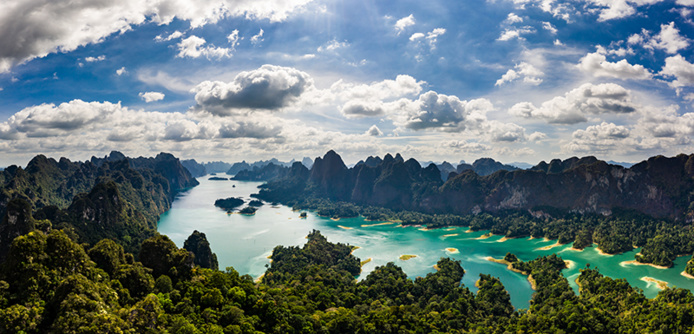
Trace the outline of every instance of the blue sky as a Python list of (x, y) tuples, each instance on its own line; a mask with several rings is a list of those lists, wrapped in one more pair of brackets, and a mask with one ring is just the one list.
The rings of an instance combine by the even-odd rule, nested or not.
[(603, 159), (635, 162), (657, 154), (672, 155), (694, 151), (694, 102), (694, 0), (481, 0), (459, 1), (218, 0), (104, 1), (8, 0), (0, 4), (0, 165), (24, 164), (37, 153), (80, 160), (118, 150), (132, 156), (170, 152), (182, 158), (229, 161), (315, 157), (333, 148), (351, 163), (373, 154), (397, 153), (423, 160), (472, 161), (480, 157), (533, 163), (554, 158), (593, 155)]

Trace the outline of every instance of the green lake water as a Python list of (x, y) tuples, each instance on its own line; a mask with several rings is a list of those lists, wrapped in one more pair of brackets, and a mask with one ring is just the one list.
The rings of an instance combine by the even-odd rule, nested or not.
[[(305, 236), (313, 229), (319, 230), (332, 242), (339, 242), (361, 247), (353, 253), (363, 261), (371, 257), (371, 261), (363, 266), (362, 278), (376, 267), (391, 262), (397, 264), (412, 278), (425, 275), (434, 271), (433, 265), (442, 257), (449, 257), (460, 261), (466, 272), (463, 283), (475, 292), (474, 283), (482, 272), (499, 277), (510, 294), (513, 305), (517, 308), (527, 308), (533, 292), (526, 276), (512, 272), (503, 265), (487, 261), (487, 257), (502, 258), (508, 251), (516, 254), (521, 260), (530, 260), (540, 256), (556, 253), (573, 264), (563, 272), (576, 292), (575, 280), (580, 270), (588, 263), (609, 277), (626, 279), (631, 285), (642, 289), (647, 297), (653, 298), (659, 291), (656, 284), (643, 281), (642, 277), (649, 277), (668, 282), (670, 286), (694, 289), (694, 281), (680, 275), (690, 257), (679, 257), (671, 269), (658, 269), (650, 266), (621, 264), (625, 261), (631, 261), (639, 250), (613, 256), (599, 254), (595, 247), (590, 247), (581, 252), (571, 250), (571, 243), (547, 250), (539, 249), (556, 243), (540, 239), (512, 239), (500, 242), (501, 236), (479, 239), (486, 231), (467, 233), (468, 227), (429, 230), (419, 227), (400, 227), (396, 224), (376, 225), (383, 222), (366, 221), (362, 218), (341, 219), (337, 221), (321, 217), (309, 212), (307, 218), (303, 219), (289, 207), (264, 205), (252, 216), (229, 214), (214, 206), (214, 201), (219, 198), (240, 197), (249, 202), (251, 193), (257, 193), (258, 182), (228, 181), (211, 181), (207, 176), (198, 179), (201, 184), (181, 194), (174, 201), (170, 210), (162, 215), (158, 224), (159, 232), (169, 236), (180, 248), (188, 236), (195, 230), (205, 233), (213, 251), (217, 254), (220, 268), (232, 267), (240, 273), (257, 277), (264, 273), (273, 249), (277, 245), (301, 245), (305, 243)], [(406, 261), (400, 260), (400, 256), (406, 254), (418, 256)], [(457, 251), (447, 250), (454, 247)]]

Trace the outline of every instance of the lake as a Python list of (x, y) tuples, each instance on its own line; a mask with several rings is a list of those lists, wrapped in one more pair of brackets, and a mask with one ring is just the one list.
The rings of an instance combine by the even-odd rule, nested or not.
[[(168, 236), (181, 248), (188, 236), (195, 230), (205, 233), (213, 251), (217, 254), (220, 268), (232, 267), (242, 274), (248, 274), (256, 278), (263, 274), (270, 261), (268, 257), (276, 245), (303, 245), (307, 234), (314, 229), (318, 230), (332, 242), (339, 242), (361, 247), (353, 253), (362, 260), (371, 259), (362, 269), (361, 279), (376, 267), (392, 261), (403, 269), (411, 279), (434, 271), (433, 266), (442, 256), (460, 260), (466, 272), (463, 283), (473, 291), (477, 290), (474, 285), (481, 272), (500, 278), (510, 295), (515, 308), (527, 308), (533, 292), (526, 276), (512, 272), (504, 265), (487, 261), (487, 257), (502, 258), (508, 252), (514, 253), (522, 260), (531, 260), (539, 256), (556, 253), (566, 260), (572, 261), (572, 265), (562, 272), (577, 292), (575, 280), (580, 270), (588, 263), (606, 276), (626, 279), (631, 285), (642, 289), (648, 298), (655, 297), (659, 290), (655, 283), (645, 282), (642, 278), (649, 277), (668, 282), (670, 286), (694, 289), (694, 281), (680, 275), (690, 257), (679, 257), (671, 269), (660, 269), (644, 265), (628, 265), (621, 262), (633, 260), (639, 249), (618, 255), (601, 255), (594, 246), (580, 252), (571, 250), (571, 243), (543, 250), (543, 247), (554, 245), (556, 241), (526, 238), (505, 240), (498, 236), (480, 239), (488, 231), (468, 232), (466, 227), (427, 230), (421, 227), (406, 227), (358, 218), (334, 220), (318, 216), (310, 212), (304, 220), (299, 217), (300, 212), (292, 211), (290, 207), (264, 205), (253, 215), (229, 214), (213, 205), (218, 198), (240, 197), (249, 202), (251, 193), (257, 193), (260, 182), (228, 181), (208, 180), (209, 176), (198, 178), (200, 185), (179, 194), (172, 204), (172, 208), (161, 216), (158, 225), (159, 232)], [(409, 260), (400, 260), (401, 255), (417, 255)]]

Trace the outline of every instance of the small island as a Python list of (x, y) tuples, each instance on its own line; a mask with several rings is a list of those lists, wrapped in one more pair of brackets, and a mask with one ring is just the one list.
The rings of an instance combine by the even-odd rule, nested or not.
[(229, 213), (231, 212), (238, 207), (244, 204), (244, 200), (240, 198), (230, 197), (231, 198), (221, 199), (217, 199), (214, 204), (215, 206), (225, 210)]
[(306, 219), (307, 217), (307, 212), (303, 211), (305, 212), (301, 212), (299, 216), (299, 218)]
[(228, 178), (213, 176), (215, 177), (211, 177), (207, 180), (220, 181), (226, 181), (230, 180)]
[(247, 204), (250, 206), (255, 207), (259, 207), (264, 205), (264, 202), (263, 202), (259, 200), (252, 200)]
[(410, 255), (404, 254), (406, 255), (402, 255), (398, 258), (401, 260), (406, 261), (417, 257), (417, 255)]
[(253, 215), (256, 213), (257, 209), (256, 207), (248, 206), (246, 206), (246, 207), (240, 210), (239, 211), (240, 214), (249, 215)]

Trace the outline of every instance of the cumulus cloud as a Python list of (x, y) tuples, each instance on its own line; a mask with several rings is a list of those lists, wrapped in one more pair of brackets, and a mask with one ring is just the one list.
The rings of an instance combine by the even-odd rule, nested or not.
[(166, 95), (160, 92), (142, 92), (138, 95), (147, 103), (163, 100), (165, 96)]
[(383, 135), (383, 133), (376, 125), (372, 125), (365, 133), (366, 135), (371, 136), (377, 137)]
[(542, 22), (543, 29), (548, 31), (552, 34), (557, 34), (558, 32), (558, 30), (549, 22)]
[(658, 34), (654, 35), (649, 31), (645, 29), (642, 30), (641, 34), (633, 34), (627, 39), (627, 43), (631, 45), (640, 45), (646, 49), (653, 50), (658, 49), (670, 54), (676, 54), (678, 51), (688, 47), (690, 43), (689, 39), (681, 35), (679, 30), (675, 25), (673, 21), (668, 24), (661, 24), (661, 30)]
[(212, 59), (214, 58), (219, 59), (231, 57), (232, 48), (228, 48), (216, 47), (212, 45), (205, 46), (206, 40), (203, 38), (193, 35), (180, 41), (177, 45), (179, 51), (176, 57), (185, 58), (187, 57), (192, 58), (197, 58), (204, 56), (208, 59)]
[(618, 114), (631, 113), (637, 110), (637, 106), (632, 102), (630, 92), (626, 89), (618, 85), (610, 83), (595, 85), (588, 83), (568, 92), (563, 96), (558, 96), (550, 100), (543, 102), (541, 106), (537, 107), (528, 102), (522, 102), (512, 106), (509, 110), (510, 115), (526, 118), (537, 118), (545, 120), (549, 123), (564, 124), (574, 124), (588, 121), (588, 115), (609, 114)]
[(674, 88), (679, 88), (694, 85), (694, 64), (688, 62), (685, 58), (680, 55), (669, 57), (665, 60), (665, 65), (659, 74), (669, 77), (674, 77), (674, 80), (668, 84)]
[(48, 0), (25, 1), (21, 0), (0, 1), (0, 73), (8, 71), (15, 65), (56, 52), (70, 52), (81, 46), (98, 43), (114, 33), (122, 33), (146, 22), (169, 24), (174, 18), (190, 22), (191, 27), (197, 28), (227, 17), (244, 17), (248, 19), (268, 19), (272, 21), (283, 21), (293, 12), (312, 1), (310, 0), (231, 0), (209, 1), (177, 0), (144, 1), (134, 0), (112, 1), (90, 0), (68, 2)]
[(522, 62), (516, 65), (514, 69), (509, 69), (501, 78), (496, 81), (495, 86), (499, 86), (516, 80), (522, 78), (524, 83), (527, 83), (533, 85), (539, 85), (543, 80), (544, 73), (532, 65), (526, 62)]
[(619, 19), (631, 16), (637, 12), (636, 7), (658, 3), (664, 0), (588, 0), (588, 2), (594, 6), (599, 12), (599, 16), (598, 21), (606, 21), (615, 19)]
[(101, 55), (97, 57), (86, 57), (85, 60), (87, 62), (95, 62), (102, 61), (106, 59), (106, 57), (105, 55)]
[(590, 53), (581, 58), (577, 67), (583, 71), (591, 74), (596, 77), (608, 77), (622, 79), (630, 79), (641, 80), (650, 79), (651, 75), (650, 71), (641, 65), (637, 64), (633, 65), (629, 64), (625, 58), (617, 62), (609, 62), (604, 54), (599, 52)]
[(412, 13), (409, 16), (401, 18), (402, 19), (397, 20), (394, 26), (396, 31), (399, 36), (407, 27), (412, 26), (416, 23), (415, 19)]
[(116, 74), (119, 76), (121, 76), (128, 73), (127, 72), (127, 71), (125, 67), (122, 67), (117, 70), (116, 69)]
[(182, 37), (183, 35), (183, 33), (177, 30), (172, 33), (165, 37), (164, 37), (161, 35), (159, 35), (155, 37), (155, 41), (160, 42), (166, 41), (170, 41), (174, 39), (178, 39)]
[(451, 141), (446, 141), (441, 144), (442, 147), (447, 150), (452, 150), (456, 152), (461, 152), (473, 154), (479, 154), (490, 151), (492, 149), (487, 145), (476, 142), (470, 142), (463, 140), (449, 140)]
[(493, 106), (489, 100), (483, 99), (468, 101), (461, 100), (456, 96), (440, 94), (430, 91), (421, 95), (415, 100), (402, 99), (388, 104), (389, 113), (393, 119), (396, 126), (413, 130), (423, 130), (428, 129), (447, 132), (459, 132), (469, 128), (479, 129), (481, 123), (486, 122), (486, 113), (492, 110)]
[(524, 18), (520, 17), (514, 13), (509, 13), (505, 21), (503, 22), (510, 24), (518, 23), (522, 23)]
[(439, 37), (446, 33), (446, 29), (442, 28), (436, 28), (433, 30), (425, 34), (420, 32), (412, 34), (409, 39), (410, 41), (420, 43), (418, 42), (424, 41), (428, 44), (431, 51), (436, 50), (436, 45)]
[(46, 104), (25, 108), (13, 115), (5, 122), (0, 124), (0, 138), (8, 140), (18, 140), (24, 143), (30, 143), (43, 138), (72, 138), (71, 142), (77, 143), (113, 141), (121, 142), (142, 141), (150, 142), (161, 141), (184, 142), (199, 139), (205, 140), (234, 138), (257, 139), (280, 138), (283, 129), (279, 121), (264, 119), (251, 119), (237, 120), (225, 118), (221, 119), (200, 118), (193, 114), (150, 112), (142, 110), (134, 110), (124, 107), (120, 103), (100, 102), (86, 102), (79, 99), (58, 105)]
[(195, 109), (207, 112), (216, 115), (228, 115), (242, 113), (249, 109), (277, 110), (287, 106), (294, 102), (306, 91), (313, 88), (313, 80), (307, 73), (291, 68), (269, 65), (264, 65), (258, 69), (239, 73), (232, 82), (206, 81), (199, 84), (194, 88), (196, 104)]

